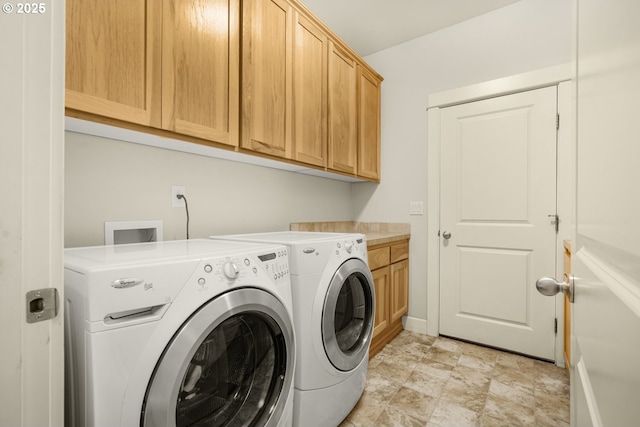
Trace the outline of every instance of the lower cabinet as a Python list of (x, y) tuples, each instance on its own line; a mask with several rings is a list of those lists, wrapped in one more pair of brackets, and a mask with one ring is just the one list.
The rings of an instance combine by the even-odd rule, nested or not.
[(403, 330), (402, 321), (402, 316), (408, 313), (409, 255), (409, 239), (390, 243), (368, 246), (368, 252), (369, 266), (372, 271), (374, 282), (376, 302), (376, 309), (372, 342), (370, 348), (370, 359)]

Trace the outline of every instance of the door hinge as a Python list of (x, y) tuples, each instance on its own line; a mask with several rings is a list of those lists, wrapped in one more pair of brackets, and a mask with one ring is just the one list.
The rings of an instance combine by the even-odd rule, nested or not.
[(558, 330), (558, 320), (556, 317), (554, 320), (554, 333), (557, 334)]
[(558, 215), (556, 214), (552, 214), (548, 215), (549, 218), (553, 218), (553, 220), (555, 227), (555, 232), (558, 233), (559, 231), (559, 227), (560, 219)]
[(560, 116), (558, 112), (556, 119), (556, 129), (559, 130), (560, 124)]

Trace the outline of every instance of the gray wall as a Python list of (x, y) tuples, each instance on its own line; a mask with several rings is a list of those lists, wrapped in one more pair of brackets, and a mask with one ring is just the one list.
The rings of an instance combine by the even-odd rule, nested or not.
[(104, 244), (104, 222), (128, 220), (164, 220), (164, 240), (185, 239), (185, 208), (172, 208), (171, 203), (171, 185), (185, 185), (190, 215), (190, 238), (203, 238), (216, 234), (287, 230), (290, 222), (349, 220), (352, 216), (350, 183), (191, 154), (66, 131), (65, 213), (65, 247), (72, 247)]

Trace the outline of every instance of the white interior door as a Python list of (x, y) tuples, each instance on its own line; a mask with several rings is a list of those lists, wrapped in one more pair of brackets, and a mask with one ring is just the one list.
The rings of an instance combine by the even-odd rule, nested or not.
[[(61, 292), (63, 283), (63, 223), (64, 51), (64, 2), (46, 2), (41, 4), (40, 14), (20, 14), (16, 3), (4, 3), (0, 27), (2, 50), (0, 57), (0, 119), (2, 134), (0, 145), (0, 180), (4, 189), (0, 209), (0, 336), (3, 340), (0, 355), (0, 426), (60, 426), (64, 424), (63, 409), (63, 321), (61, 312), (55, 319), (27, 324), (26, 315), (28, 308), (26, 294), (30, 289), (55, 288)], [(34, 303), (30, 311), (39, 311), (39, 305)]]
[(620, 0), (579, 0), (577, 14), (577, 176), (576, 239), (573, 269), (575, 276), (575, 302), (572, 308), (571, 379), (571, 424), (579, 426), (625, 426), (638, 425), (640, 418), (638, 395), (640, 388), (640, 232), (640, 199), (638, 191), (640, 180), (640, 129), (637, 124), (640, 113), (640, 27), (637, 19), (640, 14), (640, 2)]
[(538, 294), (535, 288), (536, 278), (555, 270), (556, 240), (556, 147), (557, 87), (543, 88), (454, 106), (442, 109), (441, 120), (440, 313), (440, 334), (447, 335), (551, 360), (555, 360), (555, 301)]

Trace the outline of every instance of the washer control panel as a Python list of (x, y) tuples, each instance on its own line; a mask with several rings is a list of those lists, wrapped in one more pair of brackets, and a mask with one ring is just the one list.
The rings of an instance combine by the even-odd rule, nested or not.
[(255, 279), (262, 278), (266, 275), (270, 280), (277, 284), (290, 280), (288, 249), (283, 246), (277, 249), (257, 253), (206, 260), (202, 262), (198, 269), (200, 273), (198, 274), (196, 279), (198, 287), (205, 288), (212, 283), (225, 283), (230, 286), (249, 285), (255, 285)]

